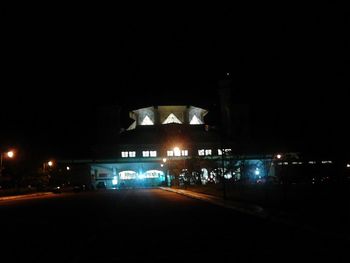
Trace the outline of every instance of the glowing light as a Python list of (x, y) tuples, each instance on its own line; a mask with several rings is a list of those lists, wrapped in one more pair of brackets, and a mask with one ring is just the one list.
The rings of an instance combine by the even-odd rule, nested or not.
[(256, 168), (255, 173), (255, 175), (260, 175), (260, 171), (259, 168)]
[(66, 170), (68, 170), (69, 172), (70, 168), (69, 165), (68, 167), (67, 165)]
[(229, 173), (225, 173), (224, 176), (225, 179), (231, 179), (232, 177), (232, 175), (230, 171)]
[(227, 149), (221, 150), (223, 149), (218, 149), (218, 155), (221, 156), (223, 152), (226, 154), (230, 153), (232, 150), (233, 149)]
[(212, 155), (212, 150), (210, 149), (206, 149), (205, 151), (205, 155)]
[(277, 156), (277, 159), (281, 159), (282, 157), (282, 155), (281, 154), (277, 154), (276, 158)]
[(53, 162), (51, 161), (50, 160), (47, 164), (50, 166), (53, 166)]
[(164, 167), (164, 164), (161, 164), (161, 167)]
[(182, 156), (188, 156), (188, 150), (182, 150), (181, 153)]
[(198, 125), (203, 124), (201, 120), (195, 115), (194, 114), (190, 122), (191, 125)]
[(113, 185), (117, 185), (118, 183), (118, 181), (117, 176), (114, 176), (112, 182)]
[(13, 158), (14, 156), (14, 152), (13, 151), (9, 151), (8, 153), (7, 151), (7, 155), (9, 158)]
[(146, 115), (141, 124), (142, 125), (154, 125), (154, 124), (150, 118)]
[(166, 119), (163, 123), (163, 124), (167, 124), (174, 123), (182, 124), (180, 120), (172, 113), (166, 118)]
[(162, 176), (164, 176), (164, 175), (163, 171), (155, 170), (150, 170), (146, 172), (143, 176), (145, 176), (142, 178), (158, 178)]
[(348, 165), (345, 167), (350, 168), (350, 164), (346, 164)]
[(181, 156), (181, 149), (180, 151), (179, 147), (175, 147), (173, 151), (174, 151), (174, 155), (177, 156)]
[(127, 180), (136, 179), (137, 175), (138, 174), (134, 171), (123, 171), (119, 173), (120, 179), (125, 180)]
[(163, 158), (163, 162), (166, 163), (167, 159), (165, 158)]

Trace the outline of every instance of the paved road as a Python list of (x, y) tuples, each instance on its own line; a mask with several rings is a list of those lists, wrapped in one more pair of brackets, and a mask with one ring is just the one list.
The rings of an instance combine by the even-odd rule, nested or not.
[(69, 193), (22, 200), (0, 201), (1, 242), (0, 253), (1, 262), (124, 262), (131, 260), (158, 262), (200, 261), (204, 260), (214, 262), (247, 262), (267, 260), (271, 262), (321, 261), (326, 262), (350, 262), (349, 242), (302, 232), (286, 226), (274, 224), (200, 201), (157, 189), (141, 189), (137, 190), (105, 191), (85, 193)]

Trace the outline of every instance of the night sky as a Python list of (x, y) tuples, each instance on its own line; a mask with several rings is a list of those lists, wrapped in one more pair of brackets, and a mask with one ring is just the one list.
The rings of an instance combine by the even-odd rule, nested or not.
[[(283, 147), (321, 149), (334, 152), (347, 149), (349, 145), (348, 111), (349, 65), (349, 14), (340, 6), (326, 2), (313, 6), (280, 4), (268, 5), (264, 3), (259, 6), (231, 6), (202, 4), (198, 6), (157, 5), (113, 6), (33, 4), (7, 6), (2, 12), (2, 55), (0, 147), (5, 148), (13, 145), (22, 151), (24, 155), (39, 158), (82, 158), (89, 157), (96, 144), (105, 143), (107, 136), (119, 129), (116, 116), (119, 109), (126, 115), (129, 109), (160, 104), (189, 104), (208, 108), (212, 112), (207, 121), (215, 123), (215, 115), (219, 107), (217, 94), (218, 82), (231, 72), (233, 101), (250, 105), (252, 136), (265, 141), (283, 142)], [(127, 118), (120, 118), (122, 125), (127, 125)]]

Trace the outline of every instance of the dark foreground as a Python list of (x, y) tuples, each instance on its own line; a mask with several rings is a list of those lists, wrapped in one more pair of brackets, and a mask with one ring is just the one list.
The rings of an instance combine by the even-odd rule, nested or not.
[(349, 241), (307, 232), (282, 225), (278, 225), (179, 195), (155, 189), (143, 190), (104, 191), (100, 192), (60, 194), (37, 198), (12, 201), (0, 201), (1, 242), (1, 262), (124, 262), (131, 260), (157, 262), (207, 261), (224, 262), (282, 262), (310, 261), (335, 262), (350, 262), (350, 246)]

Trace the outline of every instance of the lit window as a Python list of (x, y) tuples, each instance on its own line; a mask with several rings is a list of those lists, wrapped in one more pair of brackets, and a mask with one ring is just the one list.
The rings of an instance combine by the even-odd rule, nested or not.
[(174, 150), (174, 155), (177, 156), (181, 156), (181, 150), (177, 147), (175, 147)]
[(210, 149), (206, 149), (205, 151), (205, 155), (212, 155), (212, 150)]
[(149, 157), (150, 156), (150, 152), (148, 151), (144, 151), (142, 153), (144, 158), (145, 157)]
[(174, 156), (174, 152), (172, 150), (168, 150), (170, 151), (167, 151), (167, 156)]
[(163, 123), (163, 124), (167, 124), (174, 123), (182, 124), (180, 120), (172, 113), (166, 118), (166, 119)]
[(148, 171), (144, 174), (144, 178), (158, 178), (162, 176), (164, 176), (164, 172), (163, 171), (155, 170), (150, 170)]
[(150, 151), (150, 156), (153, 157), (157, 157), (157, 151)]
[(204, 149), (200, 149), (199, 151), (198, 149), (198, 155), (200, 156), (204, 156), (205, 154), (205, 150)]
[(154, 124), (150, 118), (146, 115), (143, 120), (141, 124), (142, 125), (153, 125)]
[[(232, 150), (230, 149), (224, 149), (225, 154), (229, 154)], [(221, 156), (222, 154), (222, 149), (218, 149), (218, 155)]]
[(198, 125), (203, 124), (199, 118), (195, 115), (194, 114), (190, 122), (191, 125)]
[(188, 156), (188, 150), (182, 150), (181, 153), (182, 156)]
[(117, 185), (118, 183), (118, 181), (117, 176), (114, 176), (112, 182), (113, 185)]
[(121, 154), (122, 156), (122, 158), (127, 158), (128, 156), (128, 152), (123, 151)]
[(129, 157), (136, 157), (136, 152), (134, 151), (129, 151)]
[(133, 171), (123, 171), (119, 173), (120, 179), (123, 180), (127, 180), (136, 179), (137, 177), (137, 173)]

